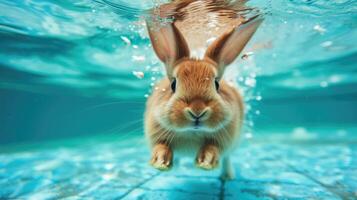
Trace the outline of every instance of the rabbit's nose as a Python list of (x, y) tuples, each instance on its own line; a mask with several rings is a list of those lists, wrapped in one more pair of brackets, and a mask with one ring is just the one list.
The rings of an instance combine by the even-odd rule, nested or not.
[(204, 109), (199, 111), (195, 110), (195, 111), (190, 108), (188, 108), (187, 107), (186, 112), (190, 115), (188, 116), (194, 120), (198, 120), (204, 118), (206, 116), (207, 116), (209, 109), (210, 108), (206, 108)]

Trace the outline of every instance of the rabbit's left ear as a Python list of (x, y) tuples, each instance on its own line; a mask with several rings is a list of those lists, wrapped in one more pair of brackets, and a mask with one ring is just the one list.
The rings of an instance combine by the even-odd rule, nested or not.
[(205, 54), (205, 57), (209, 58), (216, 62), (218, 66), (218, 76), (221, 77), (226, 66), (232, 63), (241, 52), (244, 48), (259, 26), (263, 20), (262, 18), (255, 18), (244, 24), (231, 30), (230, 32), (224, 34), (214, 41), (208, 48)]
[(167, 74), (170, 79), (172, 78), (173, 64), (178, 60), (185, 57), (189, 57), (189, 48), (184, 38), (180, 32), (176, 27), (173, 22), (171, 23), (167, 23), (164, 25), (160, 24), (159, 22), (147, 21), (148, 30), (151, 41), (155, 52), (160, 60), (165, 63), (166, 70)]

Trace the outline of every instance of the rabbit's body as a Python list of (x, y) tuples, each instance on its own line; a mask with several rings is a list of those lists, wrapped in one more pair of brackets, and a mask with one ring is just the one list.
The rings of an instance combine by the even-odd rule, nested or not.
[[(233, 15), (233, 10), (226, 4), (219, 4), (225, 6), (220, 9), (213, 9), (211, 4), (215, 2), (223, 3), (226, 1), (185, 1), (181, 0), (162, 6), (156, 15), (175, 16), (174, 22), (163, 25), (155, 21), (148, 21), (149, 33), (153, 47), (160, 60), (165, 63), (167, 77), (160, 81), (155, 87), (152, 94), (147, 101), (145, 117), (145, 134), (152, 148), (152, 156), (151, 163), (156, 169), (166, 170), (172, 166), (173, 154), (182, 153), (190, 155), (194, 154), (196, 165), (201, 168), (209, 170), (215, 168), (221, 159), (223, 163), (223, 178), (233, 178), (233, 172), (229, 160), (229, 153), (238, 138), (243, 119), (243, 101), (237, 89), (225, 82), (222, 78), (225, 67), (234, 61), (251, 37), (259, 25), (261, 20), (250, 22), (242, 26), (242, 18), (237, 15)], [(207, 16), (219, 15), (215, 30), (202, 32), (213, 19)], [(193, 59), (190, 52), (200, 48), (205, 50), (204, 56)], [(211, 37), (217, 38), (208, 45), (207, 40)]]

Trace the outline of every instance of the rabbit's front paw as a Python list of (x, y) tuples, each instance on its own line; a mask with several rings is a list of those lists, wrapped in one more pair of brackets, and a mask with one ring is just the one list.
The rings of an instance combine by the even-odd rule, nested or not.
[(163, 144), (156, 144), (153, 149), (152, 153), (152, 157), (150, 161), (150, 164), (155, 168), (159, 170), (165, 171), (170, 169), (172, 165), (172, 152), (170, 148), (167, 145)]
[(205, 145), (200, 151), (196, 159), (196, 166), (203, 169), (207, 170), (211, 170), (217, 167), (218, 166), (219, 156), (219, 148), (213, 145)]

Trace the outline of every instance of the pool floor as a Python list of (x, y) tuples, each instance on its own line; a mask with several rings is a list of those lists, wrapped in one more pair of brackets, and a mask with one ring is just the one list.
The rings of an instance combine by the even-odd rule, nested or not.
[(232, 181), (220, 181), (219, 176), (219, 170), (211, 171), (204, 171), (194, 168), (193, 158), (185, 158), (180, 160), (173, 169), (168, 172), (161, 172), (151, 168), (148, 164), (149, 152), (142, 136), (129, 137), (117, 137), (110, 140), (86, 142), (79, 145), (66, 145), (48, 148), (36, 148), (29, 150), (2, 152), (0, 156), (0, 199), (133, 199), (234, 199), (357, 199), (357, 146), (355, 141), (341, 139), (325, 141), (321, 140), (299, 140), (287, 139), (267, 134), (260, 137), (244, 141), (233, 154), (233, 162), (236, 169), (236, 179)]

